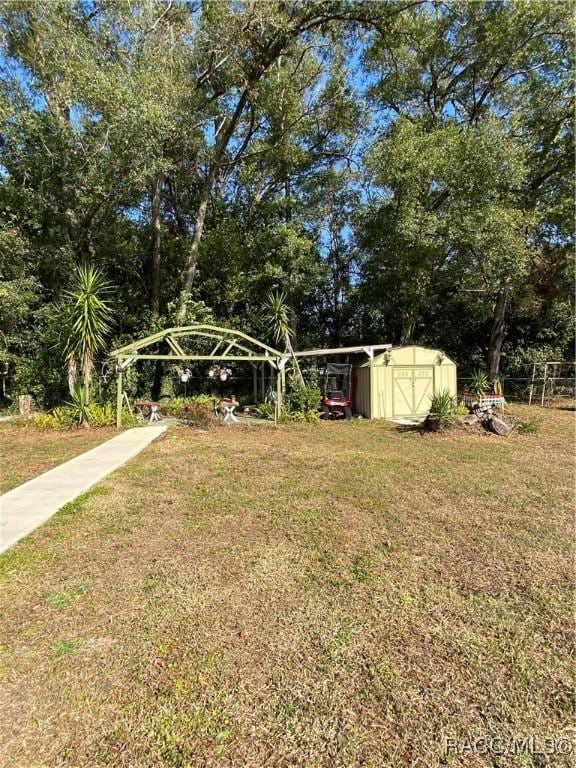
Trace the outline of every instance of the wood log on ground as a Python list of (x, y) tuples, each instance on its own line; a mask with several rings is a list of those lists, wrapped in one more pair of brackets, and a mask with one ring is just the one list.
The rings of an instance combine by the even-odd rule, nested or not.
[(510, 427), (500, 418), (494, 415), (490, 415), (486, 420), (485, 423), (488, 429), (498, 435), (503, 436), (507, 436), (510, 431)]

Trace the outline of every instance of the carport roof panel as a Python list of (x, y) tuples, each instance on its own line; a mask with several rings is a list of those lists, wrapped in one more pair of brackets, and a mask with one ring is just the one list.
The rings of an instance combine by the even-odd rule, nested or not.
[(318, 357), (345, 354), (363, 353), (371, 357), (377, 352), (384, 351), (392, 348), (392, 344), (378, 344), (374, 345), (362, 345), (346, 347), (308, 350), (300, 351), (295, 353), (296, 358), (311, 357)]

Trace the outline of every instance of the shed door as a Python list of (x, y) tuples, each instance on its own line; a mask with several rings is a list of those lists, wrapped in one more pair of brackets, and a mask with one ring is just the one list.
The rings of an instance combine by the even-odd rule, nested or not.
[(434, 376), (433, 367), (409, 368), (399, 368), (393, 368), (393, 417), (400, 417), (405, 416), (412, 417), (426, 414), (430, 407), (430, 399), (433, 393), (433, 386)]

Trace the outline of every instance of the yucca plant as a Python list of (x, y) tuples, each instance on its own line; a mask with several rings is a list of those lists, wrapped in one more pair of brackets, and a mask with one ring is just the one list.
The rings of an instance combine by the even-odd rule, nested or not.
[(453, 425), (457, 421), (456, 412), (456, 404), (454, 396), (447, 390), (443, 390), (434, 394), (431, 398), (430, 412), (427, 418), (427, 425), (433, 429), (439, 430)]
[(70, 406), (70, 411), (74, 420), (78, 426), (88, 427), (90, 422), (90, 412), (86, 389), (82, 385), (77, 385), (74, 392), (72, 402), (67, 404)]
[(112, 313), (110, 304), (108, 300), (111, 289), (100, 270), (90, 266), (79, 266), (75, 271), (72, 289), (66, 293), (69, 311), (69, 329), (65, 350), (68, 369), (68, 382), (71, 395), (74, 396), (78, 374), (81, 373), (86, 400), (89, 403), (91, 381), (95, 357), (104, 348), (105, 337), (111, 328)]
[(292, 339), (294, 332), (290, 325), (289, 314), (289, 307), (287, 303), (286, 294), (283, 292), (270, 292), (266, 300), (264, 319), (268, 325), (271, 333), (276, 343), (283, 342), (285, 350), (292, 358), (295, 374), (299, 384), (305, 386), (304, 380), (296, 357), (292, 345)]
[(484, 371), (478, 370), (473, 373), (471, 386), (471, 390), (477, 397), (481, 397), (485, 393), (488, 388), (488, 379), (487, 375)]

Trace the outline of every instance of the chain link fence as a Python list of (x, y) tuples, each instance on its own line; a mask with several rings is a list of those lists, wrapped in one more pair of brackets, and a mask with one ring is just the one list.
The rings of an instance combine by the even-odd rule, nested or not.
[[(563, 361), (561, 362), (547, 362), (529, 363), (519, 366), (508, 375), (504, 375), (500, 377), (504, 395), (507, 401), (545, 406), (555, 406), (564, 402), (574, 401), (576, 397), (576, 363)], [(469, 388), (472, 382), (472, 377), (458, 377), (458, 392)]]

